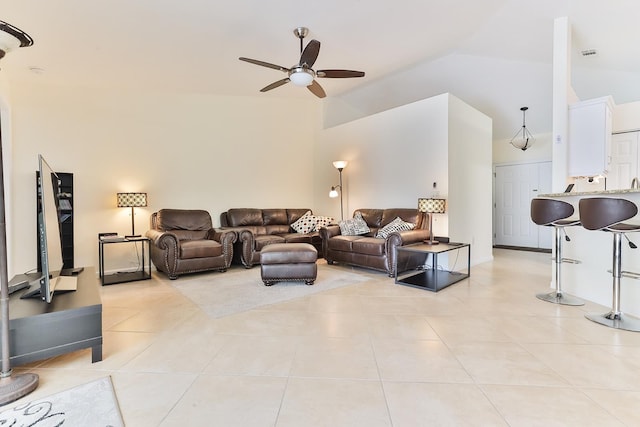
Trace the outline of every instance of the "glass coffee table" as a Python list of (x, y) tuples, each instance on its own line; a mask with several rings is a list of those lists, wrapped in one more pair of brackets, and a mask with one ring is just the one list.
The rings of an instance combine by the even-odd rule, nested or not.
[(449, 243), (431, 245), (421, 243), (397, 247), (396, 252), (395, 283), (421, 288), (436, 292), (453, 284), (470, 277), (470, 244), (464, 243)]

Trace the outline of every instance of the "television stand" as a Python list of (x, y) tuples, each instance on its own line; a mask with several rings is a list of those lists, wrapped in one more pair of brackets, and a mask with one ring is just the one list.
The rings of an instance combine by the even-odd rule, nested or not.
[(10, 323), (10, 358), (12, 366), (21, 365), (82, 349), (91, 348), (93, 364), (102, 360), (102, 306), (98, 281), (94, 267), (87, 267), (77, 275), (77, 291), (57, 294), (49, 304), (39, 299), (20, 299), (20, 292), (13, 293), (9, 299)]

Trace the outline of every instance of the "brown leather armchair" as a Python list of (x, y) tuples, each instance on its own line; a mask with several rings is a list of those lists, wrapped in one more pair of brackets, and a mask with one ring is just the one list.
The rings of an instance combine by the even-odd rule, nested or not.
[(158, 270), (164, 272), (173, 280), (183, 274), (213, 270), (224, 272), (230, 266), (233, 256), (233, 244), (237, 238), (236, 232), (213, 229), (210, 214), (203, 210), (162, 209), (151, 215), (150, 222), (151, 229), (146, 232), (146, 236), (150, 239), (150, 251), (151, 259)]

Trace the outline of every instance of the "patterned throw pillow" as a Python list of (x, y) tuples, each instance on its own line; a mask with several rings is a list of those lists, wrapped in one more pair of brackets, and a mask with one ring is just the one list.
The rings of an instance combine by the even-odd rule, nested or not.
[(311, 211), (307, 211), (306, 213), (291, 225), (291, 226), (296, 232), (304, 234), (308, 234), (314, 230), (316, 225), (316, 221), (315, 216), (312, 215)]
[(316, 221), (316, 225), (315, 226), (314, 231), (317, 231), (321, 228), (326, 227), (331, 224), (335, 223), (335, 219), (333, 217), (323, 216), (315, 216)]
[(394, 232), (405, 231), (411, 230), (415, 228), (415, 224), (403, 221), (400, 217), (396, 217), (396, 218), (378, 231), (375, 237), (378, 238), (387, 238), (390, 234)]
[(339, 222), (339, 225), (342, 235), (350, 236), (366, 234), (371, 231), (359, 211), (357, 211), (352, 219), (344, 220)]

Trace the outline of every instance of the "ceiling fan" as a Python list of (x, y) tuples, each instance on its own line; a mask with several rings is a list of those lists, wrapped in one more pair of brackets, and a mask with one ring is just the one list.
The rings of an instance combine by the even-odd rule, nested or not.
[(326, 93), (315, 78), (343, 78), (364, 77), (365, 73), (361, 71), (346, 70), (338, 69), (327, 69), (314, 71), (312, 68), (318, 56), (320, 48), (320, 42), (314, 39), (312, 39), (303, 50), (303, 40), (308, 34), (309, 30), (305, 27), (299, 27), (293, 30), (295, 36), (299, 38), (301, 55), (297, 64), (289, 68), (262, 61), (244, 57), (238, 58), (242, 61), (282, 71), (287, 73), (288, 77), (272, 83), (260, 90), (262, 93), (276, 88), (290, 82), (298, 86), (305, 86), (316, 96), (322, 98), (326, 97)]

